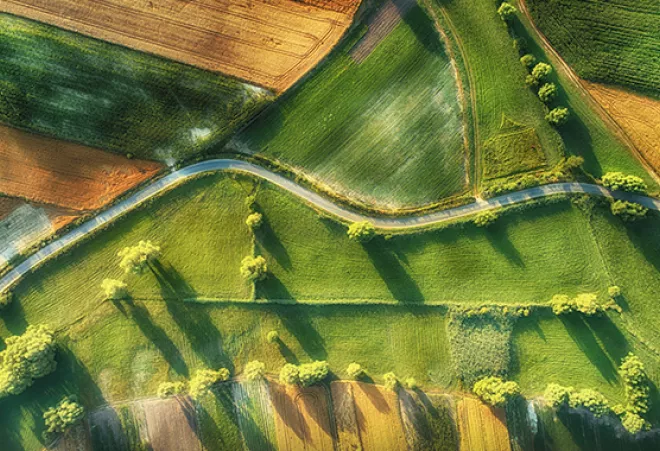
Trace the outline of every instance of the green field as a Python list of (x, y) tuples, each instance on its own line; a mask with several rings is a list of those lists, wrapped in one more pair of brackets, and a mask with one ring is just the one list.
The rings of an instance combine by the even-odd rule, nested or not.
[(657, 55), (660, 51), (660, 20), (658, 16), (660, 9), (660, 0), (608, 0), (592, 1), (570, 0), (527, 0), (530, 11), (536, 23), (552, 44), (567, 62), (582, 77), (589, 80), (611, 84), (618, 84), (656, 96), (660, 96), (660, 60)]
[(0, 120), (28, 130), (105, 149), (168, 162), (192, 156), (215, 142), (222, 141), (272, 97), (267, 91), (220, 75), (134, 51), (46, 25), (0, 13), (0, 91), (4, 93), (0, 101)]
[(380, 207), (419, 206), (465, 190), (466, 185), (462, 118), (453, 71), (439, 36), (430, 20), (419, 7), (413, 7), (403, 20), (361, 64), (356, 63), (350, 55), (351, 49), (365, 31), (363, 26), (356, 29), (333, 54), (325, 65), (301, 86), (285, 96), (230, 142), (229, 148), (237, 151), (261, 154), (300, 169), (306, 174), (341, 194)]

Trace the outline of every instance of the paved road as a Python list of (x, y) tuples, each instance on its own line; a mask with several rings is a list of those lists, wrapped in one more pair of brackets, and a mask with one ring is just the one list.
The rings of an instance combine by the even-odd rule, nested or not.
[(350, 222), (369, 220), (378, 228), (395, 230), (440, 223), (472, 214), (555, 194), (572, 193), (584, 193), (632, 201), (639, 203), (650, 209), (660, 210), (660, 200), (621, 192), (612, 192), (600, 186), (580, 183), (560, 183), (531, 188), (463, 206), (419, 216), (389, 218), (383, 217), (372, 217), (353, 212), (304, 187), (285, 177), (262, 167), (244, 161), (227, 159), (219, 159), (206, 161), (182, 168), (151, 184), (52, 242), (25, 260), (0, 279), (0, 291), (7, 289), (13, 285), (32, 269), (60, 251), (70, 246), (156, 195), (191, 177), (202, 173), (218, 171), (234, 171), (247, 173), (264, 179), (295, 195), (319, 209)]

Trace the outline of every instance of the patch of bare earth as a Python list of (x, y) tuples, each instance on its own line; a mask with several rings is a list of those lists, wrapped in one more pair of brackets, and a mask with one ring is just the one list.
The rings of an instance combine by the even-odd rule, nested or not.
[(92, 445), (88, 430), (87, 423), (83, 422), (78, 424), (67, 431), (66, 433), (50, 446), (46, 447), (48, 451), (92, 451)]
[(153, 451), (193, 451), (202, 449), (197, 433), (197, 426), (194, 406), (188, 397), (178, 397), (165, 400), (147, 400), (142, 402), (142, 406), (145, 416), (150, 445)]
[(280, 91), (285, 90), (323, 59), (339, 40), (351, 23), (360, 0), (184, 0), (2, 0), (0, 10), (27, 17), (98, 38), (207, 69), (220, 72)]
[(399, 23), (404, 15), (416, 4), (415, 0), (388, 0), (373, 17), (368, 21), (368, 30), (358, 43), (351, 49), (350, 54), (353, 60), (359, 64), (364, 61), (385, 37), (389, 35)]

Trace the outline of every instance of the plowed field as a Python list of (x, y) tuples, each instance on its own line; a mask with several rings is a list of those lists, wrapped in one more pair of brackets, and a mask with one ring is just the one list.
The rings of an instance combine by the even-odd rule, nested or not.
[(31, 134), (17, 129), (0, 126), (0, 192), (7, 195), (23, 198), (76, 211), (95, 210), (105, 205), (127, 190), (156, 174), (163, 167), (155, 162), (140, 160), (130, 160), (121, 156), (88, 147)]
[(509, 451), (511, 448), (509, 442), (509, 436), (506, 423), (505, 412), (501, 409), (494, 409), (484, 404), (478, 400), (470, 398), (463, 398), (458, 404), (457, 408), (458, 412), (458, 421), (460, 440), (460, 451)]
[(360, 0), (325, 1), (321, 0), (299, 2), (288, 0), (161, 0), (157, 1), (137, 0), (90, 0), (83, 2), (76, 0), (4, 0), (0, 8), (4, 11), (38, 20), (95, 37), (214, 71), (219, 71), (254, 83), (281, 91), (286, 89), (313, 67), (333, 48), (350, 24)]

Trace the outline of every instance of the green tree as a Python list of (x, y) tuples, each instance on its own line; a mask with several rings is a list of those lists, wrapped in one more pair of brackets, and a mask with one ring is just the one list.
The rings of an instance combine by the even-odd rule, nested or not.
[(485, 211), (478, 214), (474, 219), (474, 224), (479, 227), (487, 227), (495, 222), (498, 218), (497, 212), (489, 211)]
[(597, 417), (601, 417), (612, 412), (608, 400), (600, 393), (591, 389), (584, 389), (577, 392), (572, 392), (569, 397), (569, 406), (574, 409), (581, 408), (588, 410)]
[(620, 172), (608, 172), (601, 179), (603, 186), (612, 190), (618, 190), (636, 193), (646, 193), (648, 188), (643, 179), (639, 177), (631, 175), (625, 175)]
[(280, 339), (279, 334), (276, 330), (272, 330), (268, 332), (267, 337), (267, 341), (272, 344), (277, 343), (278, 343)]
[(539, 82), (545, 79), (552, 71), (552, 67), (546, 63), (541, 62), (536, 64), (533, 68), (531, 72), (532, 77)]
[(111, 279), (104, 279), (101, 285), (105, 298), (111, 300), (117, 300), (126, 298), (128, 294), (127, 284), (119, 280)]
[(262, 225), (263, 221), (263, 215), (257, 212), (255, 212), (247, 216), (246, 220), (246, 224), (250, 229), (255, 230), (259, 228)]
[(0, 353), (0, 398), (9, 395), (18, 395), (33, 384), (34, 380), (47, 375), (54, 371), (56, 367), (55, 354), (55, 342), (53, 333), (48, 326), (43, 325), (33, 326), (28, 327), (23, 335), (10, 337), (5, 340), (6, 349)]
[(265, 375), (265, 365), (263, 362), (255, 360), (247, 363), (244, 369), (244, 375), (248, 381), (255, 381), (262, 380)]
[(196, 399), (200, 399), (210, 393), (211, 388), (214, 384), (228, 380), (230, 375), (229, 371), (225, 368), (221, 368), (218, 370), (213, 370), (207, 369), (203, 370), (199, 370), (190, 382), (190, 389), (189, 391), (192, 398)]
[(622, 292), (621, 293), (621, 288), (618, 286), (615, 285), (608, 287), (608, 294), (611, 298), (615, 299), (621, 296)]
[(346, 371), (348, 376), (352, 379), (357, 380), (364, 376), (365, 372), (361, 365), (355, 362), (354, 362), (350, 364), (349, 364)]
[(552, 109), (546, 114), (545, 118), (547, 122), (556, 127), (562, 126), (562, 125), (566, 124), (568, 120), (570, 115), (568, 109), (564, 107), (557, 107)]
[(127, 247), (121, 250), (118, 254), (121, 260), (119, 266), (125, 273), (142, 274), (146, 266), (160, 257), (161, 252), (161, 248), (153, 243), (149, 240), (142, 240), (135, 246)]
[(626, 398), (626, 411), (638, 415), (642, 415), (648, 412), (650, 405), (650, 383), (643, 363), (640, 358), (630, 352), (623, 360), (619, 368), (619, 374), (624, 383)]
[(539, 88), (538, 95), (539, 99), (546, 104), (551, 102), (557, 98), (558, 92), (557, 86), (553, 83), (545, 83)]
[(551, 406), (552, 408), (557, 409), (567, 406), (571, 395), (574, 391), (573, 387), (564, 387), (560, 385), (554, 383), (550, 383), (546, 388), (544, 392), (544, 398), (547, 404)]
[(647, 208), (639, 204), (638, 203), (620, 200), (615, 200), (611, 205), (611, 212), (616, 216), (620, 217), (627, 222), (632, 222), (644, 218), (648, 212)]
[(363, 221), (352, 223), (349, 227), (347, 233), (349, 238), (355, 241), (362, 242), (367, 242), (371, 240), (375, 235), (375, 228), (371, 222), (367, 221)]
[(157, 396), (163, 399), (182, 394), (186, 392), (186, 386), (184, 382), (164, 382), (159, 385), (157, 392)]
[(497, 11), (501, 19), (506, 22), (510, 22), (513, 18), (517, 12), (517, 10), (514, 6), (509, 3), (505, 1), (501, 3)]
[(650, 423), (639, 415), (631, 412), (625, 412), (621, 419), (622, 426), (631, 434), (636, 434), (640, 432), (650, 430), (651, 426)]
[(303, 364), (299, 366), (299, 382), (304, 388), (320, 382), (328, 376), (329, 372), (329, 366), (327, 361), (313, 361), (315, 362)]
[(476, 382), (473, 387), (473, 392), (485, 403), (495, 407), (503, 407), (520, 394), (520, 389), (517, 383), (512, 381), (504, 381), (498, 377), (490, 376), (492, 377), (486, 377)]
[(400, 386), (400, 382), (396, 375), (392, 372), (389, 372), (383, 375), (384, 382), (384, 385), (387, 390), (396, 392)]
[(266, 278), (268, 270), (266, 260), (261, 256), (254, 257), (250, 256), (246, 256), (242, 261), (240, 269), (240, 274), (245, 280), (253, 282), (264, 280)]
[(54, 433), (63, 432), (71, 426), (80, 421), (84, 416), (85, 410), (72, 396), (64, 399), (55, 407), (47, 409), (43, 415), (45, 422), (47, 433)]
[(524, 54), (520, 59), (521, 64), (529, 71), (534, 67), (537, 61), (535, 56), (531, 54)]
[(300, 380), (299, 369), (296, 365), (290, 363), (286, 363), (280, 371), (279, 378), (280, 383), (288, 385), (295, 385), (299, 384)]

